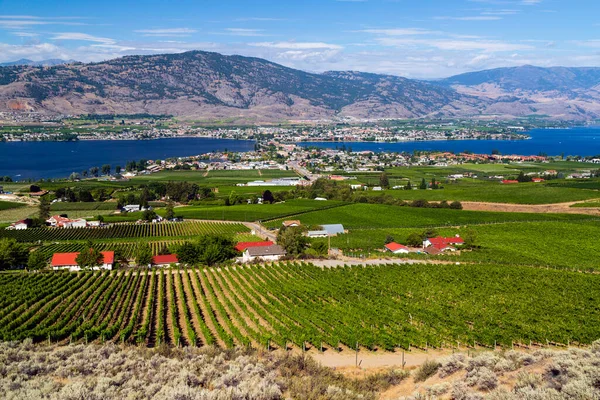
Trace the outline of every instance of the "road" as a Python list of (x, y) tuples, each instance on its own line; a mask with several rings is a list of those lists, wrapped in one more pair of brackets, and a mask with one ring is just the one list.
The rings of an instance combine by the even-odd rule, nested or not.
[(318, 174), (312, 174), (310, 171), (303, 167), (299, 165), (300, 164), (296, 161), (291, 161), (287, 163), (287, 165), (300, 175), (307, 178), (311, 182), (313, 182), (322, 177)]

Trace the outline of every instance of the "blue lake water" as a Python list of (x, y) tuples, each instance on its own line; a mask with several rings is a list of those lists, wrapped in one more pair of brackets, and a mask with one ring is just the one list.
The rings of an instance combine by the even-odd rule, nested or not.
[[(67, 142), (20, 142), (0, 143), (0, 176), (8, 175), (17, 180), (29, 179), (67, 177), (73, 172), (80, 172), (94, 166), (109, 164), (113, 167), (117, 165), (124, 167), (127, 161), (143, 159), (162, 159), (170, 157), (198, 155), (209, 152), (226, 150), (240, 152), (253, 150), (255, 141), (243, 141), (223, 139), (193, 138), (170, 138), (144, 141), (89, 141)], [(450, 151), (455, 152), (470, 151), (475, 153), (488, 154), (495, 149), (504, 154), (537, 155), (542, 152), (551, 155), (570, 155), (591, 156), (600, 154), (600, 127), (564, 129), (539, 129), (528, 132), (532, 139), (515, 141), (479, 140), (453, 141), (429, 141), (394, 143), (350, 142), (303, 142), (301, 146), (314, 146), (333, 148), (345, 145), (356, 151), (364, 150), (398, 152), (418, 150), (425, 151)]]
[(80, 172), (95, 166), (100, 167), (104, 164), (110, 164), (113, 168), (117, 165), (124, 167), (127, 161), (145, 159), (164, 159), (170, 157), (199, 155), (210, 152), (227, 150), (238, 152), (254, 150), (254, 141), (202, 138), (167, 138), (154, 140), (108, 141), (42, 142), (14, 142), (0, 143), (0, 176), (10, 176), (16, 180), (46, 178), (68, 177), (72, 172)]
[(480, 154), (490, 154), (494, 149), (503, 154), (536, 155), (543, 153), (550, 155), (568, 155), (591, 156), (600, 154), (600, 127), (586, 127), (584, 128), (558, 129), (538, 129), (527, 132), (531, 139), (510, 141), (488, 140), (413, 141), (397, 143), (351, 142), (302, 142), (301, 146), (315, 146), (323, 148), (334, 148), (343, 146), (351, 147), (353, 151), (396, 152), (429, 151), (443, 151), (458, 152), (469, 151)]

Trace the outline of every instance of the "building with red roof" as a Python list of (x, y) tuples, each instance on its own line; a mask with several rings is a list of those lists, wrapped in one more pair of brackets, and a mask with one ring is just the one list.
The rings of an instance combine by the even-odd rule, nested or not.
[(175, 254), (170, 254), (166, 255), (157, 255), (153, 257), (152, 262), (152, 266), (162, 267), (169, 266), (172, 264), (178, 265), (179, 263), (178, 256)]
[(270, 241), (261, 241), (259, 242), (239, 242), (234, 248), (238, 251), (243, 252), (247, 249), (253, 247), (265, 247), (274, 245), (274, 243)]
[[(76, 259), (80, 252), (74, 252), (72, 253), (54, 253), (51, 262), (51, 267), (55, 270), (60, 270), (67, 269), (71, 271), (80, 271), (81, 267), (77, 264)], [(93, 270), (101, 270), (99, 269), (111, 270), (113, 269), (114, 261), (114, 251), (105, 251), (100, 253), (103, 255), (103, 262), (101, 266), (93, 268)]]
[(520, 182), (517, 180), (508, 180), (506, 179), (501, 181), (502, 184), (517, 184)]
[(426, 239), (423, 243), (423, 248), (425, 249), (429, 247), (435, 248), (440, 251), (454, 251), (457, 249), (452, 245), (457, 245), (459, 246), (464, 244), (464, 240), (458, 236), (452, 237), (443, 237), (437, 236), (439, 237), (430, 238)]
[(391, 252), (394, 254), (405, 254), (410, 252), (409, 248), (401, 244), (399, 244), (395, 242), (392, 242), (385, 245), (386, 250)]

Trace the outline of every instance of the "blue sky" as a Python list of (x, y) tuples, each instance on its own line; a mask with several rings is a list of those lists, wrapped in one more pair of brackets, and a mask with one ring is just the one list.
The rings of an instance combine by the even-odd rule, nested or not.
[(355, 70), (420, 78), (437, 78), (480, 69), (528, 64), (544, 66), (600, 66), (600, 2), (596, 0), (311, 0), (300, 1), (280, 0), (161, 0), (133, 1), (0, 0), (0, 62), (13, 61), (22, 58), (37, 60), (52, 58), (73, 59), (80, 61), (99, 61), (131, 54), (146, 54), (203, 50), (260, 57), (292, 67), (315, 72), (330, 70)]

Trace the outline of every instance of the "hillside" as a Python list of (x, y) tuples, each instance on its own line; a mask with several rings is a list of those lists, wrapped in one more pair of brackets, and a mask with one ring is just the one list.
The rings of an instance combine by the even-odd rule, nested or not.
[(47, 67), (16, 66), (0, 68), (0, 111), (25, 110), (65, 114), (100, 113), (138, 113), (169, 114), (190, 119), (221, 119), (266, 121), (304, 119), (329, 119), (338, 114), (359, 117), (419, 117), (437, 112), (448, 105), (456, 103), (462, 106), (463, 97), (452, 90), (427, 83), (395, 77), (353, 73), (314, 74), (292, 69), (261, 59), (195, 51), (178, 54), (143, 56), (130, 56), (94, 64), (76, 64)]
[(600, 68), (544, 68), (529, 66), (496, 69), (459, 75), (435, 82), (428, 82), (393, 76), (347, 71), (318, 74), (292, 69), (263, 59), (198, 51), (184, 53), (125, 57), (93, 64), (76, 63), (47, 66), (19, 65), (0, 67), (0, 111), (35, 111), (50, 114), (125, 114), (142, 113), (172, 115), (189, 120), (209, 120), (246, 123), (309, 120), (330, 120), (336, 117), (368, 118), (373, 119), (439, 117), (504, 118), (524, 117), (534, 115), (567, 120), (587, 120), (600, 118)]
[(485, 113), (506, 116), (546, 115), (558, 119), (567, 119), (586, 120), (598, 118), (600, 114), (600, 68), (576, 68), (558, 67), (544, 68), (527, 65), (518, 67), (494, 69), (458, 75), (436, 82), (444, 87), (454, 88), (458, 93), (492, 101), (485, 109)]

